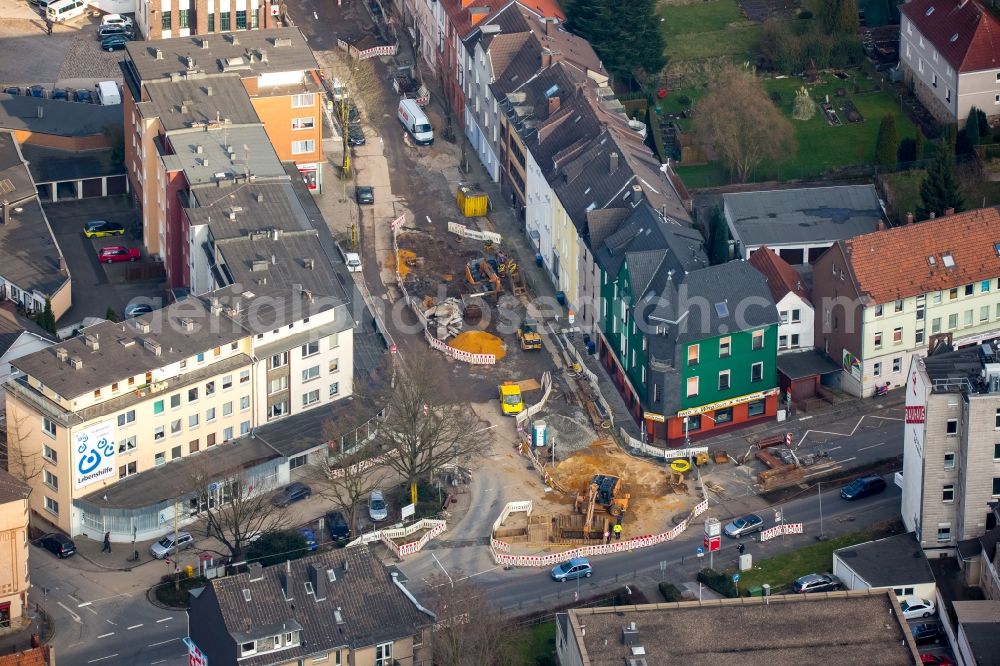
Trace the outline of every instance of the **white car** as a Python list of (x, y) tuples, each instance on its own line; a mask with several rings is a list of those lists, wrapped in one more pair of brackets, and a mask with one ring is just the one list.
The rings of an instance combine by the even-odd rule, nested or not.
[(380, 522), (386, 520), (388, 516), (387, 507), (382, 491), (374, 490), (371, 494), (369, 500), (369, 517), (374, 522)]
[(349, 272), (362, 272), (362, 265), (360, 256), (358, 253), (346, 252), (344, 256), (345, 263)]
[(130, 28), (133, 27), (133, 20), (129, 17), (118, 14), (108, 14), (103, 16), (101, 26), (110, 25), (122, 25)]
[(930, 617), (936, 613), (935, 604), (930, 600), (924, 599), (914, 596), (909, 596), (900, 600), (900, 605), (904, 618), (908, 620), (913, 619)]

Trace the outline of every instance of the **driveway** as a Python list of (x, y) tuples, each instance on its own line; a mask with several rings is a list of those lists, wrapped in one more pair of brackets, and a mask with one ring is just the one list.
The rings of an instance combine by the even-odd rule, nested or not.
[[(130, 264), (101, 265), (96, 258), (99, 248), (111, 245), (123, 245), (142, 248), (141, 228), (136, 209), (130, 207), (128, 197), (108, 197), (47, 204), (45, 210), (72, 277), (72, 306), (60, 320), (60, 326), (77, 323), (85, 317), (104, 317), (109, 306), (120, 315), (129, 301), (138, 297), (166, 298), (159, 279), (127, 281), (127, 272), (147, 262)], [(100, 219), (123, 224), (128, 231), (125, 236), (87, 239), (81, 230), (88, 221)]]

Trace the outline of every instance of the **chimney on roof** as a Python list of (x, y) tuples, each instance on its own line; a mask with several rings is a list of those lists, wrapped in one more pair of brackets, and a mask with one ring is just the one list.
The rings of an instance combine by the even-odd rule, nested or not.
[(885, 222), (883, 220), (879, 220), (877, 223), (876, 227), (877, 231), (884, 231), (886, 228)]
[(262, 193), (256, 193), (255, 198), (257, 203), (261, 203), (264, 201), (264, 197)]
[(617, 172), (619, 165), (619, 156), (617, 152), (611, 152), (609, 156), (609, 173), (613, 174)]
[(64, 348), (57, 348), (56, 352), (57, 360), (65, 362), (68, 358), (68, 351)]
[(313, 295), (311, 290), (305, 289), (301, 292), (304, 300), (311, 303), (313, 299)]
[(201, 154), (204, 152), (204, 148), (202, 144), (197, 144), (196, 147), (196, 152), (197, 154)]
[(542, 20), (545, 26), (544, 32), (546, 37), (550, 37), (552, 33), (553, 28), (552, 27), (556, 20), (553, 18), (543, 18)]
[[(633, 202), (633, 206), (637, 205), (642, 201), (643, 197), (643, 191), (641, 186), (637, 184), (633, 184), (631, 187), (631, 191), (632, 193), (631, 198)], [(666, 217), (665, 210), (660, 212), (664, 218)]]
[(194, 60), (191, 56), (187, 56), (185, 60), (187, 68), (188, 70), (193, 69), (195, 65), (195, 61)]
[(5, 225), (9, 224), (10, 214), (10, 210), (11, 204), (5, 200), (1, 203), (3, 204), (2, 223)]
[(205, 88), (205, 92), (207, 96), (213, 96), (214, 92), (212, 86), (206, 86)]
[(951, 207), (944, 209), (943, 216), (947, 216), (954, 215), (955, 211), (956, 210), (952, 207)]
[(200, 41), (200, 46), (203, 50), (208, 48), (208, 39), (203, 37)]
[(81, 358), (74, 356), (69, 359), (69, 363), (74, 369), (78, 370), (83, 367), (83, 363)]
[(308, 258), (304, 259), (304, 267), (309, 270), (313, 270), (314, 268), (314, 259), (312, 258)]
[(161, 49), (157, 48), (156, 50), (155, 48), (155, 59), (158, 60), (163, 60), (163, 53)]
[(248, 565), (249, 582), (254, 582), (262, 580), (263, 576), (263, 567), (261, 563), (257, 562), (253, 562)]
[(221, 304), (217, 296), (212, 296), (210, 299), (210, 313), (215, 316), (220, 315), (222, 310)]
[(474, 26), (478, 25), (490, 15), (490, 8), (486, 6), (481, 6), (477, 7), (468, 7), (471, 25)]
[(260, 61), (264, 63), (268, 63), (268, 56), (266, 50), (260, 48), (259, 53), (259, 57)]
[(908, 226), (909, 225), (914, 223), (914, 215), (911, 211), (906, 214), (905, 222)]
[(100, 347), (99, 342), (99, 338), (97, 334), (85, 334), (84, 339), (86, 347), (93, 351), (97, 351)]
[(548, 112), (550, 116), (557, 111), (560, 107), (561, 101), (559, 97), (555, 95), (548, 98)]
[(933, 219), (932, 220), (936, 218), (936, 213), (933, 211), (932, 210), (929, 214), (929, 219)]

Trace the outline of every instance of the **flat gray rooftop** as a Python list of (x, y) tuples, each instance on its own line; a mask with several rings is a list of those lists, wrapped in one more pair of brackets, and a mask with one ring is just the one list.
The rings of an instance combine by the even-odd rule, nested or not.
[(235, 72), (243, 76), (280, 72), (303, 71), (318, 68), (315, 58), (298, 28), (291, 27), (183, 37), (128, 43), (127, 50), (128, 57), (141, 82), (159, 79), (169, 79), (171, 75), (191, 71), (212, 75), (228, 72)]
[(123, 105), (112, 105), (108, 106), (12, 95), (0, 92), (0, 129), (19, 130), (26, 130), (39, 133), (71, 137), (89, 136), (102, 134), (107, 126), (122, 126), (124, 121)]
[(162, 157), (167, 170), (181, 170), (192, 187), (213, 184), (249, 174), (258, 179), (286, 180), (287, 175), (279, 160), (265, 131), (262, 126), (235, 126), (215, 129), (208, 131), (176, 132), (167, 136), (175, 154)]
[(0, 226), (0, 275), (22, 289), (52, 295), (69, 280), (70, 276), (61, 259), (61, 252), (52, 234), (37, 198), (33, 197), (17, 203), (17, 209), (12, 211), (7, 224)]
[(240, 77), (233, 75), (191, 80), (151, 82), (143, 86), (149, 99), (137, 105), (144, 118), (158, 117), (167, 132), (197, 127), (204, 123), (229, 121), (231, 125), (261, 124)]
[(315, 219), (307, 213), (300, 204), (291, 182), (255, 182), (242, 187), (232, 188), (221, 197), (217, 189), (205, 187), (192, 190), (192, 196), (200, 206), (184, 209), (192, 226), (208, 225), (215, 241), (246, 236), (253, 232), (276, 229), (287, 231), (305, 231), (318, 228), (326, 223), (322, 218)]
[(895, 587), (931, 583), (935, 582), (934, 574), (920, 545), (916, 540), (913, 533), (905, 533), (836, 550), (835, 555), (873, 587)]
[(564, 625), (579, 637), (579, 626), (585, 626), (584, 644), (591, 664), (626, 664), (632, 649), (623, 643), (622, 628), (630, 622), (636, 622), (638, 633), (634, 645), (645, 647), (645, 662), (650, 666), (674, 664), (715, 666), (732, 663), (774, 666), (800, 666), (804, 664), (863, 664), (875, 666), (913, 664), (918, 656), (906, 641), (909, 631), (904, 620), (892, 615), (893, 605), (887, 593), (840, 593), (762, 597), (640, 606), (573, 610)]
[(874, 185), (859, 185), (762, 191), (725, 194), (723, 198), (728, 222), (738, 238), (745, 246), (756, 247), (764, 245), (775, 247), (793, 244), (832, 242), (876, 231), (878, 222), (883, 220), (883, 212)]
[(32, 177), (35, 183), (48, 183), (62, 181), (94, 178), (107, 176), (126, 175), (126, 170), (123, 164), (115, 161), (112, 148), (82, 151), (69, 151), (32, 144), (22, 144), (21, 149)]

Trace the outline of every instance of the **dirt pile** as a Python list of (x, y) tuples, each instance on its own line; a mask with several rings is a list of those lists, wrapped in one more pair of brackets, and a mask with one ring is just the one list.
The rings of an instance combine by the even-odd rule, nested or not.
[(448, 341), (449, 346), (469, 353), (480, 354), (494, 354), (498, 361), (506, 356), (506, 344), (499, 338), (489, 333), (481, 331), (466, 331)]
[(662, 497), (667, 491), (666, 474), (663, 468), (655, 464), (628, 456), (612, 440), (597, 440), (588, 447), (580, 450), (558, 464), (552, 474), (558, 482), (572, 491), (582, 491), (596, 474), (618, 476), (624, 480), (626, 492), (630, 493), (633, 499)]
[(403, 279), (411, 272), (411, 266), (415, 265), (417, 257), (416, 252), (402, 249), (398, 251), (396, 258), (397, 265), (396, 267), (399, 274)]

